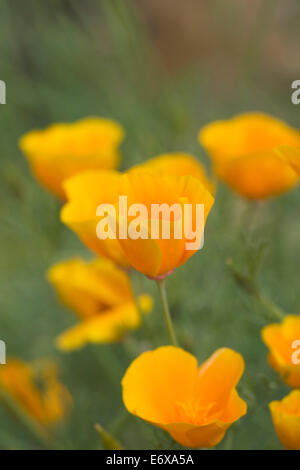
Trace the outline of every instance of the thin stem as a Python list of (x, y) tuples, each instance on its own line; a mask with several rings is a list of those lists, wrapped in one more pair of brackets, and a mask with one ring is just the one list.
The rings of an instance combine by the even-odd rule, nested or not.
[(282, 309), (272, 302), (269, 298), (262, 294), (259, 288), (255, 282), (251, 279), (239, 271), (238, 269), (231, 259), (227, 260), (227, 265), (231, 271), (232, 274), (239, 286), (251, 296), (255, 298), (264, 308), (267, 311), (271, 314), (272, 318), (282, 321), (286, 314)]
[(165, 285), (165, 279), (161, 279), (156, 281), (160, 295), (165, 321), (169, 335), (171, 342), (174, 346), (177, 346), (177, 342), (174, 330), (172, 319), (170, 313), (166, 292)]
[(281, 309), (276, 305), (269, 299), (260, 293), (258, 291), (255, 296), (256, 298), (272, 316), (273, 317), (281, 321), (284, 319), (285, 315), (284, 311)]

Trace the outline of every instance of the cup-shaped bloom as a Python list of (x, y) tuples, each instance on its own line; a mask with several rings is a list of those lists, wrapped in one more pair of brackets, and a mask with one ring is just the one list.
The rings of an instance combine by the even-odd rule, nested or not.
[(146, 171), (142, 168), (123, 174), (112, 172), (86, 172), (72, 178), (66, 182), (65, 187), (69, 201), (63, 209), (61, 215), (62, 221), (72, 228), (86, 245), (100, 255), (110, 258), (123, 265), (129, 264), (149, 277), (156, 278), (166, 275), (182, 264), (200, 248), (206, 220), (214, 201), (213, 196), (198, 179), (191, 176), (160, 175), (156, 172)]
[(145, 294), (140, 295), (135, 301), (127, 273), (108, 260), (98, 259), (89, 262), (76, 258), (64, 262), (58, 263), (48, 270), (48, 279), (56, 290), (62, 303), (74, 312), (79, 320), (76, 324), (60, 335), (57, 339), (57, 345), (61, 350), (70, 351), (81, 347), (89, 342), (102, 343), (107, 343), (119, 341), (126, 331), (137, 329), (141, 323), (140, 310), (146, 314), (152, 309), (152, 298)]
[(288, 450), (300, 450), (300, 390), (294, 390), (281, 401), (274, 401), (269, 404), (270, 411), (275, 429), (279, 439), (283, 445)]
[(38, 424), (46, 427), (50, 426), (63, 419), (69, 410), (72, 400), (68, 390), (58, 379), (58, 371), (55, 364), (48, 361), (29, 364), (19, 359), (13, 358), (8, 358), (7, 364), (0, 368), (0, 387), (10, 396), (29, 418)]
[(204, 166), (198, 161), (196, 157), (187, 153), (179, 152), (174, 152), (172, 153), (167, 153), (159, 155), (148, 160), (144, 163), (131, 169), (130, 171), (140, 171), (140, 168), (153, 172), (166, 175), (187, 176), (192, 176), (200, 180), (205, 187), (214, 195), (215, 189), (214, 184), (207, 176)]
[(172, 346), (165, 346), (152, 351), (145, 352), (132, 362), (126, 372), (122, 381), (124, 405), (129, 412), (165, 430), (180, 444), (187, 447), (213, 447), (221, 441), (230, 425), (246, 413), (247, 405), (238, 395), (236, 387), (244, 370), (244, 361), (241, 355), (230, 349), (224, 348), (218, 350), (199, 367), (194, 356), (180, 348)]
[(282, 379), (289, 387), (300, 388), (300, 315), (289, 315), (284, 318), (281, 324), (271, 324), (263, 328), (262, 333), (262, 338), (264, 342), (268, 347), (270, 351), (268, 358), (270, 364), (280, 375)]
[(20, 146), (28, 160), (34, 175), (41, 184), (61, 199), (66, 199), (62, 184), (64, 180), (79, 172), (91, 169), (108, 169), (117, 168), (119, 161), (119, 152), (118, 148), (123, 138), (123, 131), (119, 124), (111, 120), (99, 118), (87, 118), (70, 124), (60, 123), (52, 125), (46, 129), (30, 131), (20, 139)]
[(199, 140), (212, 159), (214, 170), (218, 178), (223, 181), (239, 194), (249, 199), (262, 199), (278, 195), (288, 190), (297, 184), (298, 178), (292, 168), (279, 156), (277, 151), (280, 146), (300, 147), (300, 132), (288, 126), (284, 122), (262, 113), (246, 113), (227, 120), (214, 122), (205, 126), (199, 133)]

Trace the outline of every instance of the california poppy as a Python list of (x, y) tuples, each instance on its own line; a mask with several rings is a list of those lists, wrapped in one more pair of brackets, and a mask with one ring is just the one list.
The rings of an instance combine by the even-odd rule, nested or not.
[[(28, 364), (21, 360), (16, 358), (9, 358), (6, 365), (0, 368), (0, 388), (2, 387), (18, 405), (28, 417), (40, 425), (48, 427), (64, 418), (71, 405), (71, 397), (66, 387), (57, 379), (58, 371), (56, 365), (51, 362), (40, 362), (40, 367), (36, 364)], [(41, 389), (38, 384), (43, 384)]]
[(281, 401), (272, 401), (269, 406), (274, 426), (279, 439), (283, 445), (288, 450), (300, 450), (300, 390), (294, 390)]
[(270, 351), (268, 358), (271, 366), (273, 368), (278, 372), (285, 383), (291, 387), (300, 388), (300, 315), (287, 315), (284, 319), (281, 324), (271, 324), (263, 328), (262, 333), (262, 338), (264, 342), (268, 347)]
[(230, 425), (246, 413), (247, 405), (239, 396), (235, 388), (244, 370), (244, 361), (241, 355), (230, 349), (224, 348), (218, 350), (206, 361), (199, 367), (194, 356), (180, 348), (172, 346), (165, 346), (152, 351), (145, 352), (132, 362), (125, 374), (122, 383), (124, 404), (129, 412), (148, 422), (165, 430), (180, 444), (187, 447), (211, 447), (217, 445), (223, 438)]
[[(190, 258), (199, 248), (202, 240), (205, 222), (215, 199), (201, 182), (196, 178), (189, 176), (162, 175), (142, 169), (122, 174), (111, 171), (102, 172), (96, 171), (83, 173), (72, 178), (64, 184), (69, 201), (62, 210), (61, 219), (77, 233), (85, 244), (98, 254), (108, 257), (123, 265), (129, 264), (139, 271), (151, 278), (157, 278), (167, 275)], [(115, 225), (114, 230), (103, 215), (97, 216), (99, 206), (106, 207), (108, 203), (113, 210), (114, 215), (110, 217)], [(120, 208), (120, 198), (126, 198), (127, 212)], [(138, 216), (129, 214), (131, 208), (138, 208)], [(157, 235), (153, 237), (151, 231), (153, 224), (157, 226)], [(165, 218), (159, 208), (167, 206), (167, 215)], [(167, 226), (169, 233), (164, 237), (162, 230), (162, 226)], [(153, 217), (153, 205), (158, 209), (157, 215)], [(129, 230), (134, 227), (134, 236)], [(203, 213), (198, 212), (199, 207), (203, 209)], [(124, 234), (120, 235), (120, 226)], [(176, 206), (177, 211), (170, 210)]]
[(146, 294), (142, 294), (135, 301), (127, 273), (108, 260), (102, 259), (97, 259), (87, 262), (79, 258), (74, 258), (67, 261), (55, 264), (48, 272), (48, 279), (57, 291), (62, 302), (75, 313), (79, 320), (75, 325), (60, 335), (57, 339), (57, 345), (61, 350), (70, 351), (82, 347), (86, 342), (106, 343), (119, 341), (126, 331), (139, 328), (141, 321), (138, 305), (143, 313), (148, 313), (152, 307), (152, 298)]
[(287, 191), (297, 184), (298, 178), (293, 170), (278, 154), (277, 150), (281, 146), (300, 147), (300, 132), (290, 127), (281, 121), (263, 113), (245, 113), (228, 120), (214, 122), (205, 126), (199, 133), (199, 141), (207, 151), (213, 163), (214, 170), (218, 178), (223, 181), (239, 194), (249, 199), (261, 199), (277, 195)]
[(62, 186), (63, 181), (69, 177), (82, 171), (90, 169), (108, 169), (117, 168), (119, 161), (119, 145), (123, 139), (124, 132), (119, 124), (111, 120), (99, 118), (86, 118), (71, 124), (63, 123), (54, 124), (44, 130), (33, 130), (24, 135), (20, 140), (20, 146), (27, 158), (35, 176), (41, 184), (61, 199), (65, 199), (65, 193)]

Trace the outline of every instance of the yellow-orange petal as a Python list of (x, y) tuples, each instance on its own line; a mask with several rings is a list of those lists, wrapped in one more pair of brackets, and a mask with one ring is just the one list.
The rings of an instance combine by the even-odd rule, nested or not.
[(235, 191), (246, 198), (256, 200), (277, 196), (293, 188), (298, 182), (298, 178), (294, 170), (276, 154), (274, 150), (242, 156), (231, 160), (225, 163), (215, 165), (215, 170), (218, 177), (227, 184)]
[(259, 112), (250, 112), (241, 114), (227, 120), (216, 121), (208, 124), (201, 129), (198, 136), (199, 141), (208, 152), (213, 161), (219, 163), (227, 161), (247, 155), (266, 152), (281, 146), (299, 147), (300, 143), (300, 132), (284, 123), (284, 122), (267, 114)]
[(132, 292), (129, 280), (127, 274), (108, 259), (97, 258), (91, 261), (86, 261), (79, 258), (73, 258), (66, 261), (57, 263), (50, 268), (47, 274), (48, 279), (57, 291), (62, 302), (68, 307), (76, 312), (79, 316), (84, 317), (95, 315), (109, 306), (114, 306), (132, 299)]
[(243, 357), (238, 353), (228, 348), (221, 348), (214, 353), (211, 357), (200, 366), (198, 376), (198, 386), (199, 394), (201, 391), (201, 400), (203, 404), (213, 402), (218, 403), (221, 408), (227, 403), (231, 392), (236, 386), (240, 379), (244, 371), (245, 366)]
[[(122, 381), (124, 403), (129, 412), (167, 431), (180, 444), (190, 447), (210, 447), (216, 445), (223, 437), (230, 424), (246, 413), (246, 405), (236, 392), (235, 387), (243, 368), (243, 363), (238, 354), (226, 349), (220, 350), (206, 363), (198, 369), (196, 358), (178, 347), (166, 346), (144, 353), (134, 360), (127, 370)], [(226, 379), (225, 383), (219, 396), (211, 387), (218, 385), (218, 378), (213, 376), (217, 374)], [(211, 389), (211, 399), (206, 393), (207, 389)], [(210, 371), (206, 375), (206, 369)]]
[(13, 358), (9, 358), (4, 368), (0, 368), (0, 385), (12, 398), (29, 418), (40, 425), (47, 426), (55, 423), (63, 418), (69, 409), (72, 401), (70, 394), (64, 385), (57, 378), (57, 369), (54, 363), (47, 361), (41, 362), (39, 368), (34, 365), (28, 364), (19, 359)]
[(119, 193), (119, 182), (122, 174), (112, 170), (110, 171), (91, 171), (82, 173), (69, 179), (64, 183), (64, 187), (68, 201), (63, 208), (61, 212), (61, 220), (75, 232), (87, 247), (100, 256), (106, 257), (114, 261), (121, 266), (128, 266), (128, 262), (125, 257), (119, 242), (116, 238), (108, 238), (104, 240), (99, 239), (97, 235), (97, 228), (101, 218), (97, 216), (97, 209), (100, 204), (117, 204)]
[(284, 122), (262, 113), (245, 113), (228, 120), (214, 122), (204, 127), (199, 134), (199, 141), (208, 152), (213, 162), (214, 170), (217, 176), (239, 194), (249, 199), (260, 199), (278, 195), (290, 189), (297, 184), (298, 178), (291, 166), (279, 155), (278, 151), (282, 145), (293, 148), (300, 148), (300, 132), (288, 126)]
[(277, 151), (278, 155), (286, 162), (290, 165), (297, 174), (299, 177), (300, 175), (300, 145), (299, 143), (299, 148), (283, 146), (278, 148)]
[(197, 362), (194, 356), (180, 348), (176, 348), (172, 346), (165, 346), (152, 351), (143, 353), (131, 363), (124, 376), (122, 381), (123, 393), (123, 400), (128, 411), (148, 421), (156, 423), (165, 424), (178, 421), (177, 411), (173, 403), (183, 403), (187, 397), (191, 397), (194, 391), (197, 372)]
[[(270, 352), (268, 357), (270, 365), (279, 373), (283, 381), (291, 387), (300, 388), (300, 365), (297, 360), (299, 354), (295, 348), (295, 342), (300, 340), (300, 315), (287, 315), (284, 319), (281, 324), (270, 324), (263, 328), (261, 333), (263, 341), (268, 347)], [(297, 359), (293, 357), (297, 355)]]
[(281, 401), (274, 401), (269, 404), (270, 411), (275, 429), (279, 439), (283, 445), (288, 450), (300, 450), (300, 390), (294, 390)]
[(40, 183), (60, 198), (65, 200), (65, 193), (63, 187), (64, 180), (80, 172), (91, 169), (104, 169), (115, 168), (119, 162), (119, 154), (118, 147), (123, 138), (124, 132), (119, 124), (108, 119), (92, 118), (86, 118), (71, 124), (59, 123), (51, 126), (44, 130), (37, 130), (29, 132), (20, 139), (20, 146), (29, 161), (32, 171)]
[(196, 448), (208, 448), (216, 446), (223, 439), (226, 432), (230, 424), (219, 422), (215, 422), (200, 426), (184, 423), (171, 423), (163, 426), (162, 428), (166, 430), (173, 438), (176, 441), (185, 447)]
[(87, 319), (72, 327), (60, 335), (56, 340), (56, 344), (59, 349), (66, 352), (72, 351), (82, 347), (89, 342), (94, 343), (111, 343), (119, 341), (126, 331), (137, 329), (141, 323), (141, 318), (134, 302), (132, 301), (110, 309), (100, 314)]
[(190, 154), (182, 152), (175, 152), (171, 153), (166, 153), (153, 157), (142, 164), (132, 168), (130, 171), (139, 171), (142, 169), (160, 174), (180, 176), (192, 176), (200, 180), (205, 187), (214, 195), (215, 189), (215, 185), (207, 176), (204, 166), (198, 161), (196, 157)]
[[(187, 248), (187, 242), (193, 242), (185, 237), (184, 216), (185, 204), (190, 204), (192, 211), (193, 230), (196, 230), (196, 204), (204, 204), (204, 221), (200, 220), (201, 227), (197, 227), (197, 235), (201, 229), (199, 244), (200, 245), (206, 218), (214, 201), (213, 197), (200, 181), (191, 176), (158, 175), (154, 173), (137, 170), (122, 176), (120, 187), (120, 194), (128, 196), (128, 207), (134, 203), (142, 204), (145, 209), (145, 214), (141, 216), (140, 227), (145, 229), (146, 239), (133, 239), (129, 232), (132, 224), (128, 225), (128, 235), (126, 239), (121, 239), (120, 243), (127, 258), (134, 267), (146, 275), (153, 278), (164, 275), (184, 263), (199, 247), (193, 250)], [(170, 229), (170, 236), (164, 239), (160, 231), (158, 238), (151, 238), (151, 231), (152, 223), (155, 219), (152, 214), (154, 204), (158, 207), (166, 206), (169, 210), (176, 205), (181, 211), (179, 218), (172, 213), (165, 215), (160, 214), (158, 220), (161, 228), (163, 220)], [(175, 228), (179, 223), (182, 228), (180, 237), (175, 237)]]

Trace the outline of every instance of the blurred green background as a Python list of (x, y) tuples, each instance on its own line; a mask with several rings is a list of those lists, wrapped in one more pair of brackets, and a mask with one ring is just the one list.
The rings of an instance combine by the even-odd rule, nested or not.
[[(162, 152), (187, 151), (195, 154), (207, 165), (208, 160), (197, 142), (197, 131), (206, 122), (250, 110), (261, 110), (283, 119), (299, 128), (299, 108), (291, 103), (291, 82), (300, 78), (299, 31), (300, 2), (295, 0), (129, 0), (2, 0), (0, 7), (0, 77), (7, 85), (7, 105), (0, 105), (0, 337), (6, 342), (8, 355), (34, 360), (44, 357), (55, 357), (61, 368), (61, 377), (70, 389), (74, 402), (72, 414), (57, 432), (66, 448), (85, 449), (102, 448), (93, 426), (98, 421), (108, 430), (114, 430), (126, 449), (178, 448), (166, 435), (132, 416), (122, 424), (118, 417), (122, 411), (120, 380), (130, 361), (146, 348), (165, 344), (167, 340), (155, 289), (151, 281), (141, 278), (144, 287), (156, 295), (156, 307), (147, 324), (123, 345), (89, 346), (77, 352), (64, 355), (55, 350), (53, 341), (56, 335), (73, 323), (73, 318), (57, 301), (45, 278), (45, 271), (53, 263), (79, 253), (86, 257), (90, 256), (74, 235), (59, 222), (60, 204), (35, 182), (18, 147), (19, 136), (33, 128), (42, 128), (55, 121), (71, 121), (90, 115), (104, 116), (118, 120), (126, 129), (126, 138), (122, 148), (122, 170)], [(169, 278), (167, 286), (170, 303), (181, 345), (203, 360), (220, 346), (228, 346), (242, 353), (246, 361), (246, 372), (238, 390), (249, 405), (248, 414), (231, 428), (217, 449), (281, 449), (273, 428), (267, 405), (271, 400), (284, 397), (288, 389), (280, 383), (266, 361), (267, 351), (260, 338), (260, 328), (267, 323), (264, 310), (237, 287), (226, 265), (226, 260), (231, 257), (246, 272), (255, 258), (261, 243), (266, 242), (267, 249), (259, 277), (260, 289), (288, 312), (298, 313), (300, 309), (299, 273), (300, 269), (300, 188), (252, 209), (229, 190), (220, 186), (215, 204), (207, 225), (205, 248)], [(0, 406), (0, 449), (35, 449), (39, 445), (4, 408)]]

